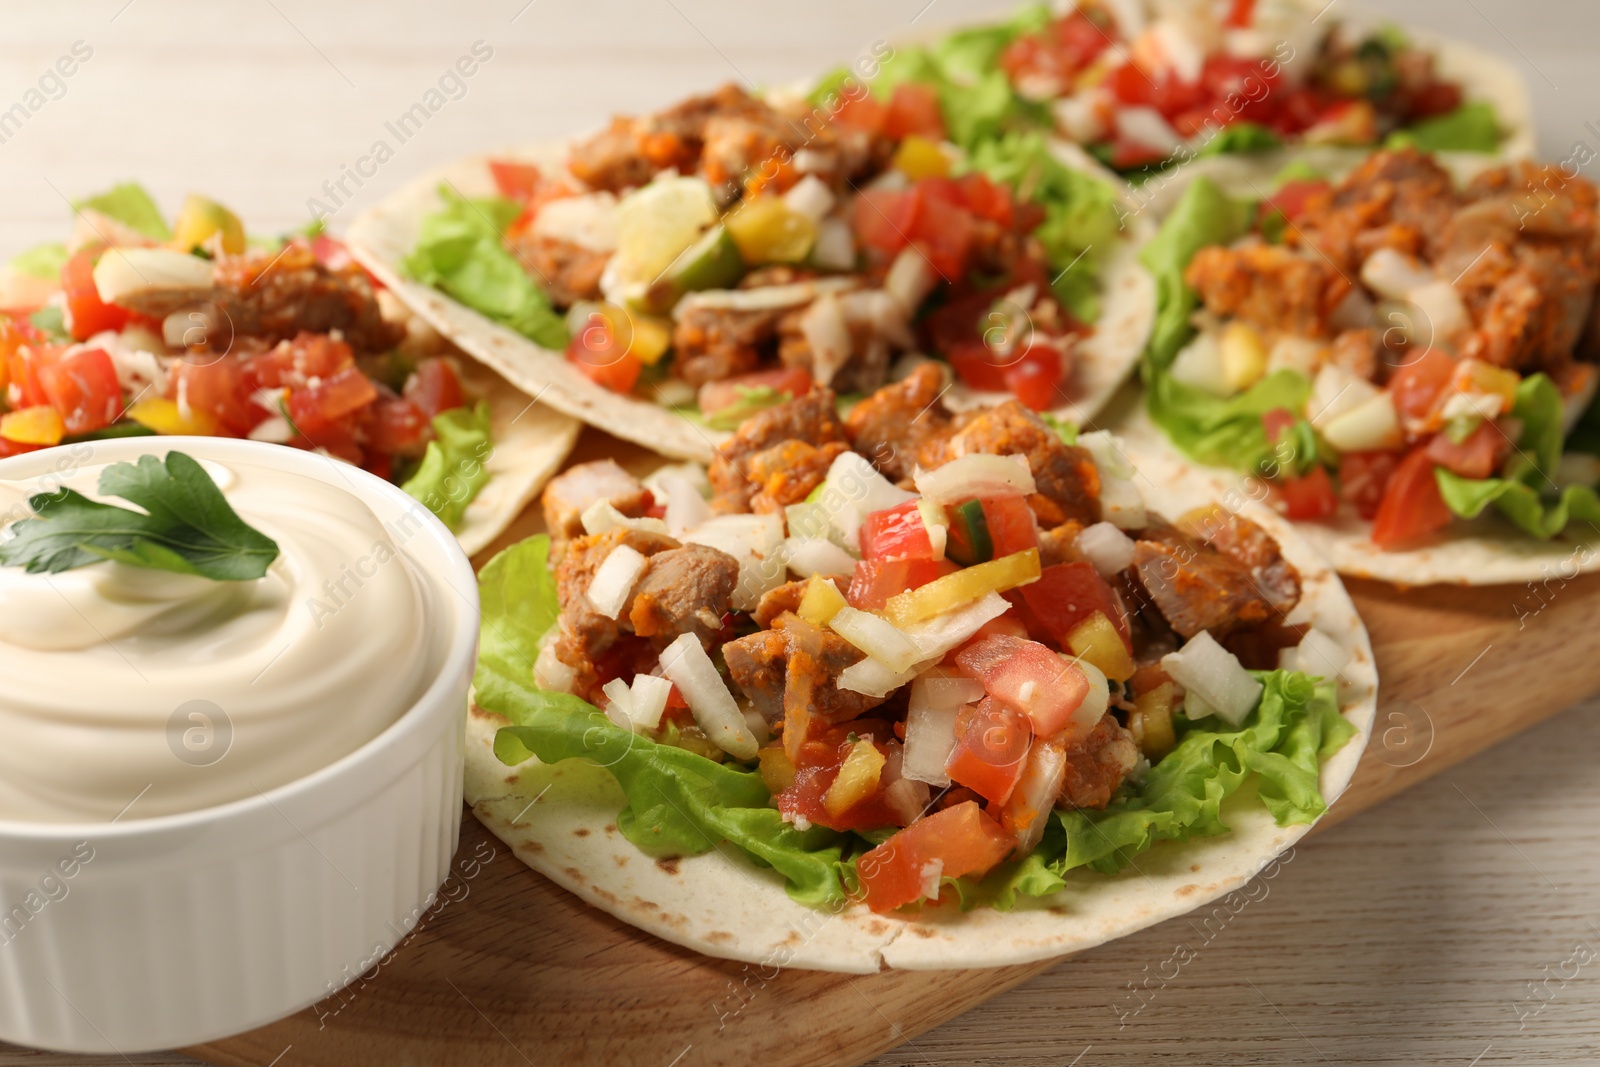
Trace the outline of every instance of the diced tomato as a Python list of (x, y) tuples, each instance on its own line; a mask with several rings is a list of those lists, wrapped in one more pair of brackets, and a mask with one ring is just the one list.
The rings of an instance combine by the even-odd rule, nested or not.
[[(1232, 114), (1237, 120), (1268, 124), (1274, 120), (1282, 106), (1277, 90), (1282, 78), (1281, 70), (1277, 75), (1269, 75), (1264, 61), (1223, 55), (1212, 55), (1206, 59), (1201, 77), (1200, 87), (1209, 100), (1224, 104), (1221, 110)], [(1226, 104), (1231, 99), (1240, 106), (1234, 107)]]
[(956, 654), (956, 663), (962, 673), (981, 682), (990, 697), (1009, 708), (1026, 716), (1033, 732), (1039, 736), (1052, 736), (1071, 725), (1073, 715), (1082, 704), (1089, 691), (1089, 683), (1083, 672), (1041, 643), (1006, 635), (993, 635), (971, 644)]
[(1058, 20), (1053, 27), (1053, 33), (1062, 55), (1074, 72), (1083, 69), (1100, 56), (1112, 43), (1111, 37), (1093, 16), (1079, 8)]
[(882, 133), (888, 114), (887, 106), (863, 89), (857, 96), (841, 95), (833, 116), (836, 122), (874, 134)]
[(1167, 151), (1118, 137), (1113, 141), (1111, 152), (1111, 165), (1118, 170), (1128, 170), (1162, 163), (1168, 156)]
[(1458, 444), (1442, 433), (1433, 438), (1426, 446), (1427, 453), (1433, 462), (1450, 470), (1463, 478), (1474, 479), (1488, 478), (1496, 472), (1511, 443), (1492, 421), (1484, 421), (1464, 440)]
[(860, 530), (860, 547), (863, 560), (933, 559), (933, 548), (929, 534), (916, 501), (912, 500), (892, 508), (871, 513), (866, 518)]
[(1022, 496), (984, 498), (981, 503), (992, 546), (992, 558), (997, 559), (1038, 546), (1037, 517)]
[[(1012, 610), (983, 624), (963, 648), (976, 643), (989, 636), (998, 635), (1020, 639), (1030, 639), (1029, 631), (1017, 612)], [(958, 650), (947, 655), (945, 662), (953, 664)]]
[(13, 348), (7, 356), (10, 405), (13, 409), (49, 404), (49, 399), (41, 382), (40, 373), (42, 369), (56, 361), (63, 350), (60, 346), (55, 346), (27, 343)]
[(1404, 419), (1426, 420), (1433, 411), (1442, 392), (1450, 382), (1456, 370), (1456, 361), (1441, 349), (1428, 348), (1395, 370), (1387, 386), (1397, 410)]
[(530, 164), (498, 160), (490, 160), (488, 165), (495, 184), (501, 196), (518, 201), (527, 201), (539, 187), (542, 175), (538, 167)]
[(859, 610), (877, 610), (883, 608), (889, 598), (907, 590), (918, 588), (959, 569), (951, 560), (913, 559), (893, 559), (889, 560), (863, 560), (856, 563), (855, 571), (846, 594), (846, 601)]
[(354, 354), (349, 344), (325, 334), (302, 332), (292, 339), (249, 359), (243, 367), (247, 390), (258, 388), (303, 388), (315, 380), (328, 378), (354, 365)]
[(120, 330), (130, 321), (131, 313), (125, 309), (105, 303), (101, 298), (93, 279), (93, 269), (101, 249), (84, 249), (71, 257), (61, 271), (60, 279), (66, 302), (66, 319), (72, 338), (82, 341), (104, 330)]
[(1434, 472), (1436, 463), (1425, 447), (1418, 447), (1402, 460), (1390, 480), (1374, 519), (1372, 539), (1375, 544), (1386, 547), (1402, 544), (1443, 528), (1452, 520), (1453, 516), (1441, 495)]
[(115, 367), (109, 355), (100, 348), (73, 352), (40, 367), (38, 373), (39, 383), (50, 403), (61, 417), (67, 435), (81, 434), (104, 428), (116, 420), (123, 408), (122, 393)]
[(216, 420), (223, 435), (243, 436), (270, 414), (252, 403), (249, 398), (252, 387), (241, 364), (234, 359), (220, 358), (202, 362), (197, 358), (195, 363), (183, 358), (169, 369), (168, 398)]
[(1318, 463), (1306, 476), (1284, 478), (1277, 484), (1286, 516), (1295, 521), (1324, 519), (1333, 516), (1337, 509), (1338, 499), (1326, 469)]
[(1341, 497), (1352, 504), (1363, 519), (1371, 520), (1375, 517), (1390, 479), (1401, 458), (1398, 453), (1390, 451), (1347, 452), (1340, 457), (1339, 477)]
[(1012, 839), (997, 822), (983, 813), (976, 801), (968, 800), (924, 817), (861, 856), (856, 864), (865, 903), (873, 912), (888, 913), (920, 899), (928, 889), (937, 894), (939, 879), (944, 877), (981, 876), (1005, 859), (1013, 847)]
[(986, 391), (1002, 391), (1006, 389), (1005, 373), (1008, 357), (1002, 356), (981, 341), (966, 341), (945, 349), (945, 354), (961, 381), (970, 388)]
[(827, 730), (800, 744), (793, 782), (776, 797), (779, 810), (790, 818), (799, 817), (834, 830), (862, 830), (901, 825), (902, 820), (886, 805), (881, 793), (858, 802), (837, 816), (830, 814), (823, 800), (855, 742), (849, 738), (871, 736), (876, 747), (886, 752), (888, 741), (894, 736), (892, 728), (883, 720), (856, 720)]
[(931, 85), (907, 82), (896, 86), (891, 95), (882, 131), (885, 136), (897, 140), (914, 135), (924, 137), (934, 141), (942, 141), (945, 137), (945, 125), (937, 90)]
[(974, 171), (957, 180), (962, 203), (973, 215), (993, 222), (1007, 229), (1012, 228), (1016, 218), (1015, 206), (1008, 188), (990, 180), (983, 173)]
[(974, 234), (974, 226), (971, 213), (942, 197), (925, 196), (923, 208), (911, 234), (914, 242), (945, 281), (953, 283), (960, 282), (965, 276)]
[(1291, 410), (1284, 408), (1274, 408), (1264, 413), (1261, 418), (1266, 439), (1269, 444), (1276, 443), (1282, 433), (1291, 428), (1300, 420)]
[(1125, 63), (1112, 70), (1106, 79), (1105, 86), (1117, 101), (1130, 106), (1148, 106), (1153, 102), (1156, 91), (1156, 84), (1145, 72), (1132, 63)]
[(1224, 21), (1226, 26), (1237, 29), (1249, 28), (1253, 23), (1256, 0), (1233, 0)]
[(414, 405), (429, 421), (442, 412), (461, 407), (465, 401), (460, 379), (454, 364), (444, 357), (423, 359), (405, 382), (403, 393), (405, 399)]
[(809, 371), (800, 367), (788, 367), (771, 370), (754, 372), (705, 383), (699, 390), (698, 401), (702, 415), (710, 416), (741, 401), (749, 390), (771, 389), (775, 393), (798, 397), (806, 395), (813, 388), (813, 380)]
[(367, 440), (372, 448), (382, 453), (412, 455), (419, 453), (426, 442), (430, 428), (430, 419), (415, 403), (403, 398), (380, 396), (373, 406), (371, 422), (366, 426)]
[(1024, 406), (1034, 411), (1044, 411), (1056, 406), (1061, 398), (1059, 387), (1062, 376), (1063, 362), (1060, 351), (1043, 339), (1037, 339), (1024, 353), (1021, 359), (1004, 370), (1003, 377), (1006, 387)]
[(574, 332), (567, 348), (567, 360), (585, 377), (611, 391), (626, 394), (632, 391), (643, 369), (643, 363), (628, 351), (616, 336), (615, 331), (604, 317), (596, 314), (584, 328)]
[(856, 235), (863, 246), (892, 256), (908, 245), (922, 213), (923, 197), (919, 188), (906, 190), (867, 190), (856, 198), (853, 219)]
[(1295, 180), (1286, 182), (1266, 201), (1266, 208), (1275, 209), (1291, 222), (1298, 219), (1305, 211), (1312, 198), (1327, 193), (1332, 186), (1325, 180)]
[(349, 367), (332, 376), (291, 392), (288, 405), (289, 416), (294, 425), (308, 436), (314, 431), (321, 429), (372, 404), (378, 397), (376, 386), (357, 367)]
[(993, 803), (1003, 804), (1010, 795), (1021, 775), (1032, 740), (1032, 733), (1026, 716), (989, 696), (958, 714), (956, 727), (957, 741), (946, 764), (946, 770), (952, 779)]
[(0, 458), (6, 458), (38, 450), (48, 446), (19, 443), (0, 437)]
[(1058, 648), (1066, 649), (1068, 636), (1083, 621), (1097, 611), (1111, 619), (1131, 654), (1132, 648), (1126, 615), (1118, 598), (1107, 582), (1086, 562), (1055, 564), (1044, 568), (1038, 581), (1021, 587), (1022, 598), (1032, 615)]
[(1413, 92), (1409, 98), (1408, 117), (1412, 122), (1450, 113), (1461, 107), (1464, 97), (1463, 91), (1460, 85), (1452, 82), (1434, 81)]

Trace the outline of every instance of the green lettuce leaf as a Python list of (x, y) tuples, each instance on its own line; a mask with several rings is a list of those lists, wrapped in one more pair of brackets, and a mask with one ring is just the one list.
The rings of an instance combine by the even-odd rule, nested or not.
[[(975, 74), (950, 68), (934, 50), (910, 48), (897, 51), (883, 66), (871, 85), (874, 95), (886, 99), (899, 84), (912, 83), (931, 85), (938, 93), (948, 139), (970, 152), (982, 144), (1012, 130), (1048, 130), (1050, 126), (1049, 108), (1018, 96), (1004, 72), (993, 68)], [(954, 55), (958, 66), (970, 63), (970, 55), (958, 49)]]
[(1048, 4), (1036, 4), (1024, 7), (1003, 23), (976, 27), (955, 31), (936, 44), (934, 51), (948, 75), (955, 79), (977, 80), (996, 69), (1000, 55), (1009, 44), (1019, 36), (1045, 28), (1053, 18)]
[(1221, 130), (1201, 147), (1196, 155), (1202, 157), (1230, 154), (1240, 154), (1270, 150), (1282, 147), (1283, 141), (1274, 131), (1267, 127), (1253, 122), (1237, 122)]
[(447, 185), (438, 190), (444, 206), (423, 220), (417, 244), (402, 266), (406, 274), (418, 282), (435, 287), (465, 305), (552, 350), (561, 351), (569, 340), (563, 317), (553, 310), (547, 296), (501, 239), (503, 232), (520, 215), (521, 205), (503, 198), (463, 198)]
[(69, 257), (65, 245), (57, 243), (48, 243), (35, 246), (10, 259), (10, 267), (19, 274), (42, 279), (56, 279)]
[(1055, 295), (1080, 321), (1093, 322), (1098, 316), (1099, 266), (1120, 235), (1117, 193), (1108, 183), (1067, 166), (1052, 153), (1044, 135), (1036, 132), (1013, 132), (975, 146), (970, 156), (970, 168), (1025, 195), (1045, 210), (1046, 218), (1033, 233), (1044, 246), (1051, 265), (1058, 273), (1051, 286)]
[[(1271, 454), (1273, 442), (1268, 442), (1261, 416), (1279, 407), (1294, 412), (1303, 410), (1313, 385), (1310, 379), (1295, 370), (1282, 369), (1266, 377), (1244, 392), (1225, 398), (1179, 382), (1159, 371), (1148, 384), (1147, 410), (1176, 446), (1197, 462), (1247, 471), (1258, 471)], [(1297, 462), (1303, 461), (1307, 455), (1297, 442), (1294, 451)]]
[(1545, 374), (1536, 374), (1521, 381), (1512, 413), (1523, 425), (1523, 431), (1503, 477), (1477, 480), (1463, 478), (1441, 467), (1434, 471), (1444, 501), (1453, 513), (1464, 518), (1475, 518), (1491, 505), (1529, 535), (1546, 540), (1561, 534), (1572, 521), (1600, 525), (1600, 498), (1590, 486), (1570, 486), (1558, 493), (1549, 476), (1557, 469), (1562, 451), (1562, 425), (1563, 405), (1558, 388)]
[(1157, 315), (1146, 356), (1147, 369), (1165, 371), (1185, 344), (1195, 335), (1189, 319), (1200, 303), (1198, 296), (1184, 281), (1184, 272), (1195, 255), (1204, 247), (1230, 243), (1248, 231), (1254, 212), (1254, 204), (1229, 198), (1213, 181), (1201, 176), (1192, 182), (1156, 234), (1139, 255), (1157, 282)]
[(474, 409), (458, 408), (440, 413), (432, 420), (436, 438), (429, 443), (421, 465), (402, 487), (404, 491), (421, 502), (453, 530), (459, 526), (466, 510), (490, 479), (486, 464), (492, 449), (489, 405), (480, 400)]
[(1453, 112), (1423, 121), (1391, 134), (1385, 143), (1388, 148), (1412, 147), (1429, 152), (1469, 152), (1489, 154), (1497, 151), (1504, 136), (1492, 105), (1480, 100), (1464, 104)]
[(130, 182), (117, 185), (106, 192), (74, 203), (75, 209), (91, 209), (158, 241), (168, 241), (172, 235), (168, 225), (150, 194), (139, 184)]

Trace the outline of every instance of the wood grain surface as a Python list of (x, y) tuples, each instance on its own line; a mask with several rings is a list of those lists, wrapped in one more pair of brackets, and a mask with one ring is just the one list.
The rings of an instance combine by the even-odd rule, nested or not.
[[(1214, 936), (1198, 915), (1171, 921), (1036, 974), (1003, 974), (854, 978), (823, 996), (816, 976), (785, 972), (760, 987), (744, 975), (628, 933), (550, 887), (469, 821), (446, 905), (370, 980), (335, 1004), (196, 1055), (215, 1063), (596, 1063), (841, 1062), (892, 1047), (874, 1065), (907, 1064), (1531, 1064), (1600, 1063), (1600, 967), (1580, 962), (1579, 946), (1600, 943), (1593, 889), (1600, 881), (1599, 704), (1587, 704), (1447, 771), (1453, 761), (1557, 710), (1566, 699), (1600, 685), (1593, 618), (1580, 626), (1594, 583), (1546, 587), (1443, 595), (1458, 610), (1444, 627), (1427, 608), (1439, 595), (1358, 586), (1386, 671), (1392, 644), (1413, 651), (1404, 683), (1391, 676), (1370, 756), (1334, 820), (1443, 770), (1447, 772), (1361, 817), (1315, 835), (1251, 905)], [(420, 0), (323, 4), (300, 0), (201, 5), (174, 0), (95, 0), (75, 5), (7, 4), (0, 42), (0, 109), (15, 103), (76, 40), (92, 45), (95, 56), (0, 146), (0, 255), (64, 234), (67, 200), (123, 178), (143, 178), (170, 210), (191, 189), (220, 197), (265, 231), (303, 224), (308, 207), (478, 38), (495, 47), (495, 59), (376, 175), (344, 186), (333, 229), (417, 172), (491, 145), (561, 135), (731, 79), (770, 84), (837, 64), (879, 40), (1008, 8), (995, 0), (814, 0), (802, 5), (753, 5), (724, 0), (469, 0), (444, 6)], [(1547, 157), (1568, 158), (1578, 142), (1600, 148), (1600, 86), (1592, 78), (1600, 5), (1571, 0), (1384, 0), (1384, 12), (1513, 56), (1533, 90)], [(0, 1047), (0, 1066), (79, 1065), (86, 1059)], [(173, 1052), (104, 1061), (162, 1066), (200, 1062)], [(567, 919), (596, 939), (547, 938), (541, 931)], [(680, 1044), (660, 1024), (669, 1016), (687, 1020)], [(472, 933), (497, 917), (500, 933)]]

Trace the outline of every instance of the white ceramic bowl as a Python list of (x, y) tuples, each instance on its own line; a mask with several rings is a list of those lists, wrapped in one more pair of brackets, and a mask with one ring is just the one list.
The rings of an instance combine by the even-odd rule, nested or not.
[(142, 438), (57, 448), (0, 461), (0, 479), (31, 482), (72, 468), (176, 450), (223, 463), (247, 460), (348, 489), (385, 522), (408, 523), (403, 547), (427, 591), (435, 659), (424, 695), (377, 738), (317, 773), (244, 800), (187, 814), (103, 824), (58, 825), (0, 821), (0, 1040), (73, 1052), (131, 1053), (193, 1044), (253, 1028), (307, 1007), (368, 970), (418, 922), (446, 876), (459, 837), (465, 712), (479, 625), (477, 587), (470, 565), (446, 527), (400, 489), (348, 465), (277, 445), (207, 438)]

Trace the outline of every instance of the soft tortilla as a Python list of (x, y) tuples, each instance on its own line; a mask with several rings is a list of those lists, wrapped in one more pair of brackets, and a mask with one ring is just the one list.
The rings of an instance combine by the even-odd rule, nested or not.
[[(1085, 871), (1071, 872), (1064, 892), (1007, 912), (931, 908), (912, 918), (882, 917), (856, 905), (835, 913), (806, 908), (787, 897), (780, 875), (752, 864), (727, 842), (700, 856), (658, 860), (638, 850), (617, 831), (616, 817), (626, 801), (604, 769), (573, 759), (549, 767), (533, 759), (513, 769), (501, 764), (491, 751), (495, 732), (506, 720), (474, 707), (469, 718), (465, 794), (477, 818), (530, 866), (591, 904), (649, 933), (708, 955), (777, 967), (869, 974), (885, 967), (926, 970), (1005, 966), (1081, 951), (1199, 907), (1245, 884), (1309, 830), (1308, 826), (1281, 827), (1242, 790), (1224, 809), (1232, 834), (1158, 846), (1139, 858), (1137, 867), (1113, 877)], [(1342, 793), (1355, 770), (1376, 715), (1377, 675), (1367, 633), (1336, 574), (1291, 527), (1265, 508), (1253, 504), (1242, 512), (1271, 531), (1302, 576), (1305, 594), (1293, 620), (1314, 623), (1353, 653), (1341, 684), (1341, 709), (1360, 734), (1322, 765), (1322, 792), (1330, 804)], [(1131, 453), (1147, 493), (1170, 517), (1214, 499), (1204, 482), (1197, 482), (1159, 454), (1147, 459)]]
[[(423, 218), (438, 208), (437, 189), (444, 183), (468, 197), (495, 194), (488, 159), (528, 161), (553, 174), (565, 170), (566, 145), (545, 143), (462, 160), (413, 181), (356, 219), (345, 238), (355, 256), (417, 315), (477, 359), (544, 404), (669, 457), (707, 462), (727, 433), (704, 426), (660, 404), (614, 393), (584, 377), (561, 356), (490, 320), (436, 290), (405, 278), (400, 265), (414, 247)], [(1154, 281), (1137, 261), (1137, 247), (1152, 233), (1153, 221), (1139, 218), (1136, 204), (1128, 203), (1126, 236), (1104, 266), (1101, 318), (1093, 335), (1080, 346), (1070, 398), (1051, 414), (1079, 423), (1093, 417), (1134, 369), (1153, 325)], [(1074, 146), (1058, 145), (1057, 151), (1068, 164), (1103, 177), (1121, 191), (1126, 186)], [(976, 393), (957, 386), (948, 391), (947, 401), (955, 408), (991, 404), (1004, 397), (991, 393)]]

